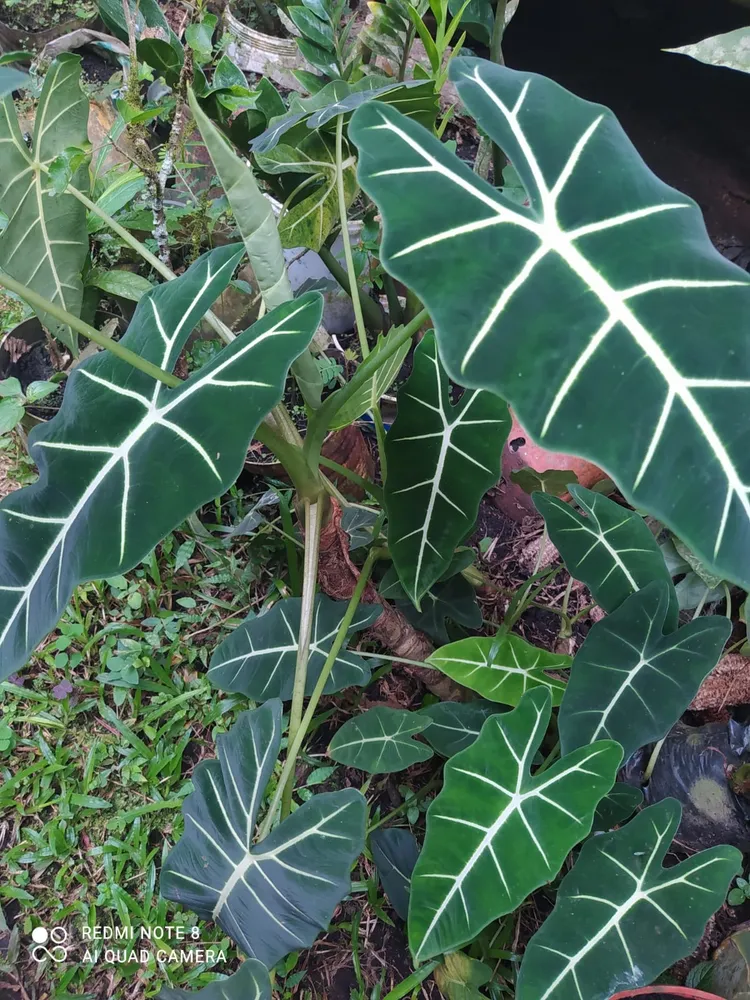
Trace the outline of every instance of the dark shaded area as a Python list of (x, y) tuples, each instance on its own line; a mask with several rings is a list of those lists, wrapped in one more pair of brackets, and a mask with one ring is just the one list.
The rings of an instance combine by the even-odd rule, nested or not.
[(750, 74), (704, 65), (688, 57), (661, 51), (665, 47), (676, 47), (750, 23), (750, 8), (724, 0), (568, 0), (564, 4), (543, 0), (522, 0), (503, 41), (508, 66), (547, 75), (583, 98), (611, 107), (648, 165), (664, 180), (695, 199), (702, 209), (710, 236), (717, 246), (733, 259), (750, 241)]

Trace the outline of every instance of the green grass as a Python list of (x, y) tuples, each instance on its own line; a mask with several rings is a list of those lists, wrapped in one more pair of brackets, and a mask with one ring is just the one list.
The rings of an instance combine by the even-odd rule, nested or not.
[[(140, 567), (125, 576), (79, 588), (57, 629), (17, 679), (0, 683), (0, 905), (9, 924), (18, 927), (8, 960), (0, 968), (0, 980), (42, 983), (56, 1000), (69, 996), (153, 997), (164, 984), (196, 989), (235, 967), (238, 952), (220, 929), (158, 897), (158, 873), (162, 860), (183, 831), (180, 806), (191, 790), (190, 773), (201, 759), (214, 756), (215, 736), (227, 730), (248, 702), (210, 688), (204, 670), (214, 646), (253, 608), (286, 591), (280, 568), (286, 553), (283, 536), (266, 524), (252, 536), (237, 536), (226, 542), (217, 526), (240, 521), (256, 498), (234, 492), (204, 513), (203, 520), (169, 537)], [(215, 961), (159, 963), (154, 947), (137, 939), (141, 928), (184, 928), (187, 938), (195, 925), (203, 950), (216, 949)], [(69, 934), (69, 962), (33, 962), (29, 936), (35, 927), (65, 926)], [(147, 960), (105, 964), (103, 957), (86, 961), (86, 952), (107, 946), (148, 952)], [(84, 928), (134, 928), (135, 941), (84, 941)]]

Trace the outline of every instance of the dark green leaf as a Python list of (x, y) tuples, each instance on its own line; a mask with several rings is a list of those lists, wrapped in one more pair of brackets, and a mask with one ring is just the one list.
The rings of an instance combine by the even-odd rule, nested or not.
[(612, 785), (623, 754), (619, 745), (604, 740), (563, 757), (537, 777), (532, 777), (529, 769), (543, 739), (552, 712), (548, 691), (536, 688), (526, 694), (515, 710), (488, 718), (477, 741), (445, 763), (443, 789), (428, 809), (426, 840), (413, 874), (409, 919), (409, 943), (416, 962), (453, 950), (472, 940), (488, 923), (513, 910), (536, 888), (554, 878), (572, 847), (589, 833), (596, 805)]
[(215, 90), (236, 87), (246, 88), (248, 85), (244, 72), (224, 53), (216, 65), (212, 81), (212, 89)]
[[(224, 348), (215, 359), (176, 388), (169, 388), (104, 350), (77, 367), (68, 379), (60, 413), (30, 434), (30, 451), (41, 472), (37, 484), (9, 495), (0, 505), (0, 673), (5, 676), (24, 664), (31, 651), (56, 623), (78, 582), (122, 574), (140, 562), (164, 536), (202, 504), (225, 492), (241, 470), (251, 436), (263, 416), (280, 400), (290, 362), (308, 345), (321, 317), (321, 297), (313, 292), (279, 308)], [(170, 370), (192, 330), (227, 284), (243, 252), (231, 244), (200, 257), (183, 276), (157, 287), (140, 301), (122, 344), (148, 360)]]
[(395, 568), (391, 567), (381, 581), (381, 595), (395, 600), (396, 604), (414, 627), (428, 634), (436, 643), (443, 645), (450, 641), (446, 625), (446, 618), (473, 630), (482, 626), (482, 617), (473, 586), (459, 573), (449, 576), (450, 569), (428, 592), (422, 599), (422, 611), (418, 611), (407, 597), (399, 581)]
[(701, 616), (673, 633), (663, 634), (669, 603), (669, 590), (664, 582), (654, 582), (631, 596), (615, 611), (592, 627), (574, 660), (558, 719), (562, 752), (567, 752), (601, 738), (616, 739), (623, 747), (626, 758), (638, 748), (665, 735), (688, 706), (704, 678), (716, 664), (731, 630), (731, 624), (725, 617)]
[(592, 838), (582, 848), (578, 861), (559, 887), (555, 908), (526, 947), (516, 990), (517, 1000), (608, 1000), (614, 993), (648, 985), (665, 969), (694, 950), (709, 918), (722, 904), (729, 881), (740, 868), (743, 856), (734, 847), (724, 846), (703, 851), (678, 864), (665, 869), (661, 866), (679, 824), (680, 806), (674, 799), (667, 799), (644, 810), (621, 830)]
[(595, 813), (593, 827), (593, 832), (606, 832), (628, 820), (643, 801), (643, 792), (638, 788), (618, 781), (612, 789), (600, 802)]
[(330, 744), (328, 752), (335, 761), (375, 774), (397, 772), (432, 757), (433, 753), (429, 746), (412, 738), (430, 726), (431, 720), (425, 715), (404, 710), (378, 706), (352, 718), (337, 731)]
[[(285, 598), (262, 615), (249, 617), (218, 646), (211, 659), (208, 674), (212, 684), (223, 690), (240, 692), (253, 701), (265, 701), (271, 698), (291, 699), (298, 645), (301, 607), (301, 598)], [(317, 595), (316, 599), (307, 675), (306, 694), (311, 695), (348, 605), (347, 601), (334, 601), (324, 595)], [(366, 684), (371, 676), (368, 662), (344, 647), (339, 654), (324, 689), (327, 695), (349, 686)], [(371, 625), (382, 613), (382, 606), (361, 604), (348, 631), (348, 637)]]
[[(750, 387), (750, 357), (744, 350), (750, 301), (750, 276), (713, 248), (696, 204), (651, 174), (609, 110), (577, 98), (550, 80), (480, 60), (458, 58), (449, 67), (463, 103), (513, 163), (529, 196), (529, 207), (516, 205), (480, 178), (430, 134), (383, 103), (369, 103), (358, 110), (348, 132), (360, 149), (359, 181), (382, 212), (385, 233), (381, 259), (386, 268), (420, 297), (435, 324), (442, 359), (449, 374), (463, 385), (491, 390), (506, 399), (531, 437), (546, 448), (583, 455), (608, 471), (634, 507), (645, 509), (676, 532), (711, 570), (750, 589), (750, 425), (737, 426), (737, 410)], [(728, 330), (723, 351), (716, 353), (711, 330)]]
[(667, 630), (676, 629), (678, 616), (677, 597), (662, 553), (653, 535), (639, 514), (625, 508), (606, 497), (577, 485), (569, 490), (586, 515), (579, 514), (571, 505), (558, 499), (537, 493), (532, 499), (538, 511), (544, 517), (551, 541), (556, 545), (571, 575), (588, 587), (597, 603), (609, 612), (615, 611), (627, 597), (652, 581), (663, 581), (669, 592), (669, 607), (666, 622)]
[(29, 78), (27, 73), (21, 71), (9, 66), (0, 66), (0, 98), (10, 95), (14, 91), (25, 87)]
[(349, 550), (352, 551), (358, 548), (370, 545), (373, 540), (372, 531), (379, 516), (378, 511), (368, 508), (353, 505), (348, 507), (343, 511), (341, 519), (341, 527), (349, 536)]
[(502, 450), (511, 424), (506, 404), (491, 393), (467, 390), (456, 405), (452, 404), (449, 384), (438, 357), (434, 334), (428, 331), (415, 351), (412, 374), (398, 394), (398, 414), (385, 440), (389, 474), (385, 489), (389, 550), (405, 591), (416, 606), (449, 565), (456, 545), (465, 537), (475, 523), (481, 496), (499, 479)]
[(170, 83), (174, 83), (178, 77), (182, 66), (184, 57), (181, 49), (177, 48), (167, 40), (154, 37), (148, 37), (139, 40), (136, 47), (139, 60), (145, 62), (160, 74), (164, 76)]
[(218, 759), (200, 763), (192, 775), (195, 791), (184, 802), (185, 833), (167, 858), (160, 877), (162, 895), (218, 923), (247, 954), (271, 968), (290, 951), (310, 946), (320, 930), (326, 929), (335, 907), (350, 888), (350, 866), (364, 845), (366, 802), (358, 790), (350, 789), (315, 795), (259, 842), (254, 842), (255, 823), (265, 788), (271, 776), (280, 747), (282, 703), (275, 699), (253, 711), (242, 713), (228, 734), (217, 737)]
[(374, 861), (385, 893), (391, 905), (401, 919), (407, 920), (411, 877), (419, 852), (419, 847), (413, 834), (408, 829), (390, 828), (381, 828), (373, 832), (370, 837), (370, 844)]
[(287, 11), (288, 15), (304, 37), (329, 54), (329, 59), (335, 60), (335, 52), (333, 28), (329, 22), (324, 20), (309, 11), (305, 6), (288, 6)]
[(553, 706), (559, 705), (565, 691), (565, 681), (549, 675), (547, 671), (567, 670), (573, 661), (570, 656), (552, 653), (528, 643), (517, 634), (502, 633), (496, 636), (469, 637), (443, 646), (430, 655), (427, 662), (462, 685), (470, 688), (491, 701), (513, 706), (517, 705), (527, 690), (541, 685), (549, 690)]
[(445, 757), (450, 757), (471, 745), (476, 740), (486, 719), (502, 710), (493, 702), (478, 699), (470, 702), (443, 702), (426, 707), (420, 711), (431, 719), (431, 724), (425, 732), (425, 737), (435, 751)]

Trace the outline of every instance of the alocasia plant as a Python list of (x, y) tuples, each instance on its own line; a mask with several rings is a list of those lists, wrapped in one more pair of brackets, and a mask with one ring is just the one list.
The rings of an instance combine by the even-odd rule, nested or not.
[[(584, 514), (548, 495), (534, 498), (573, 576), (582, 580), (609, 615), (593, 627), (574, 659), (537, 648), (512, 631), (512, 614), (496, 635), (448, 639), (447, 617), (471, 629), (482, 625), (472, 550), (455, 548), (471, 534), (482, 494), (497, 481), (511, 403), (531, 436), (600, 461), (629, 498), (668, 523), (702, 560), (728, 578), (748, 583), (750, 516), (746, 432), (734, 409), (750, 383), (741, 337), (750, 279), (712, 251), (692, 202), (663, 185), (644, 166), (610, 113), (541, 78), (469, 58), (451, 63), (459, 93), (486, 133), (510, 158), (529, 199), (509, 199), (470, 170), (414, 119), (432, 120), (433, 100), (416, 85), (331, 84), (274, 123), (254, 144), (257, 165), (297, 173), (297, 149), (337, 149), (307, 245), (321, 245), (354, 191), (354, 159), (359, 149), (359, 183), (375, 199), (385, 224), (381, 263), (409, 286), (405, 314), (371, 350), (361, 329), (362, 363), (350, 380), (323, 400), (320, 373), (308, 347), (321, 319), (321, 298), (313, 293), (293, 298), (273, 214), (251, 171), (189, 93), (188, 99), (244, 242), (200, 256), (179, 278), (145, 290), (123, 339), (110, 341), (78, 317), (86, 222), (78, 196), (46, 194), (51, 161), (81, 140), (78, 63), (63, 56), (44, 85), (32, 154), (19, 144), (11, 100), (3, 101), (14, 171), (0, 193), (13, 201), (16, 179), (31, 184), (0, 242), (0, 281), (41, 311), (107, 348), (71, 372), (60, 413), (29, 437), (41, 479), (0, 503), (0, 659), (2, 676), (22, 665), (62, 614), (77, 583), (126, 572), (196, 508), (229, 489), (255, 435), (286, 465), (304, 512), (305, 568), (300, 597), (283, 596), (265, 614), (248, 618), (214, 650), (207, 676), (225, 691), (259, 702), (217, 739), (217, 757), (196, 767), (184, 806), (185, 830), (161, 870), (161, 894), (218, 923), (250, 958), (235, 975), (196, 994), (269, 1000), (269, 968), (313, 941), (351, 886), (351, 866), (365, 845), (367, 800), (351, 786), (293, 803), (296, 766), (322, 695), (371, 680), (367, 654), (348, 648), (356, 631), (398, 616), (386, 600), (443, 644), (429, 657), (426, 637), (418, 636), (421, 660), (394, 654), (393, 662), (436, 667), (484, 699), (427, 705), (416, 712), (377, 704), (338, 727), (328, 747), (333, 760), (377, 775), (425, 761), (443, 787), (428, 808), (422, 851), (411, 832), (388, 827), (389, 815), (371, 824), (370, 847), (391, 900), (407, 919), (414, 960), (431, 960), (444, 987), (476, 990), (488, 980), (485, 967), (456, 951), (557, 876), (575, 846), (586, 841), (549, 918), (529, 944), (518, 982), (519, 1000), (604, 1000), (620, 986), (645, 983), (693, 947), (739, 862), (733, 848), (715, 848), (665, 871), (660, 866), (680, 819), (676, 805), (660, 802), (609, 834), (638, 808), (641, 792), (614, 782), (623, 755), (665, 735), (721, 653), (729, 621), (705, 616), (677, 629), (677, 600), (661, 551), (639, 514), (574, 485), (571, 491)], [(321, 527), (330, 509), (324, 492), (346, 502), (318, 467), (327, 431), (358, 418), (365, 410), (375, 414), (386, 510), (356, 508), (342, 529), (342, 559), (358, 579), (345, 603), (316, 593)], [(237, 337), (213, 319), (228, 345), (184, 383), (170, 374), (191, 332), (228, 284), (246, 249), (268, 314)], [(399, 413), (384, 442), (379, 402), (428, 317), (436, 325), (415, 351), (412, 374), (399, 394)], [(13, 277), (15, 220), (23, 217), (30, 243), (47, 232), (33, 268)], [(307, 421), (305, 443), (280, 401), (290, 368), (304, 393)], [(378, 606), (364, 595), (376, 561), (390, 556), (395, 566), (380, 577)], [(726, 332), (726, 351), (718, 355), (703, 330), (718, 317)], [(290, 702), (285, 763), (275, 774), (284, 723), (282, 699)], [(142, 13), (175, 45), (151, 0)], [(225, 63), (214, 84), (243, 85)], [(59, 295), (45, 268), (64, 278), (71, 296)], [(48, 233), (64, 214), (71, 240)], [(298, 543), (286, 505), (285, 545)], [(344, 468), (376, 498), (379, 486)], [(357, 276), (348, 254), (347, 281), (355, 294)], [(410, 315), (414, 291), (429, 309)], [(288, 227), (308, 210), (292, 203)], [(558, 705), (559, 749), (550, 721)], [(330, 186), (345, 168), (349, 186)]]
[[(391, 274), (413, 287), (431, 313), (445, 370), (462, 385), (494, 391), (509, 401), (528, 433), (545, 446), (586, 456), (609, 472), (630, 501), (664, 521), (710, 566), (726, 578), (750, 586), (750, 462), (746, 436), (737, 430), (736, 408), (750, 386), (750, 369), (743, 347), (750, 292), (750, 277), (712, 248), (696, 204), (651, 174), (609, 110), (577, 98), (547, 78), (463, 57), (452, 62), (450, 72), (462, 100), (486, 134), (506, 152), (527, 191), (528, 206), (515, 203), (479, 177), (427, 131), (386, 105), (372, 102), (356, 111), (349, 131), (360, 152), (359, 183), (376, 202), (384, 218), (383, 262)], [(717, 315), (724, 331), (724, 349), (717, 354), (710, 331)]]

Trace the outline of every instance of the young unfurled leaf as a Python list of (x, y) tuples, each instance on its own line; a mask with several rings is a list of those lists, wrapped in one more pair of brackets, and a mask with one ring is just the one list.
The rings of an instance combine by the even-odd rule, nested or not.
[[(230, 204), (239, 231), (241, 235), (265, 304), (269, 310), (291, 300), (293, 296), (277, 227), (270, 201), (260, 189), (251, 168), (238, 157), (223, 135), (201, 109), (191, 90), (188, 95), (190, 108)], [(305, 349), (294, 362), (292, 370), (307, 405), (314, 409), (320, 406), (323, 384), (320, 371), (311, 353)]]
[(456, 405), (452, 404), (448, 380), (439, 360), (434, 334), (430, 331), (415, 350), (413, 373), (398, 394), (398, 414), (385, 440), (389, 472), (386, 487), (389, 549), (404, 589), (419, 609), (424, 595), (450, 564), (455, 547), (473, 527), (481, 498), (488, 488), (496, 483), (500, 473), (501, 453), (511, 424), (506, 404), (491, 393), (467, 390)]
[(249, 958), (241, 966), (237, 972), (225, 979), (211, 983), (198, 991), (190, 991), (177, 988), (163, 987), (157, 996), (157, 1000), (271, 1000), (271, 985), (268, 971), (262, 963)]
[[(453, 59), (449, 70), (464, 104), (513, 164), (528, 194), (528, 206), (517, 205), (475, 174), (432, 135), (385, 104), (371, 103), (357, 110), (348, 133), (359, 148), (359, 182), (381, 211), (385, 228), (381, 259), (386, 269), (418, 294), (434, 322), (446, 371), (460, 384), (490, 390), (506, 399), (532, 438), (546, 448), (583, 455), (609, 472), (632, 505), (647, 510), (670, 527), (718, 574), (750, 588), (750, 425), (736, 419), (750, 388), (750, 357), (745, 350), (750, 302), (750, 275), (721, 256), (709, 241), (700, 211), (692, 200), (664, 184), (649, 171), (609, 110), (575, 97), (549, 79), (471, 58)], [(728, 332), (719, 355), (710, 332), (718, 326)], [(685, 456), (690, 455), (691, 475), (685, 476)]]
[(429, 746), (412, 738), (430, 726), (431, 720), (422, 714), (399, 709), (378, 706), (352, 718), (337, 731), (329, 746), (329, 755), (338, 762), (375, 774), (397, 772), (432, 757), (433, 751)]
[(731, 624), (725, 617), (701, 616), (673, 633), (663, 634), (670, 597), (668, 587), (662, 582), (654, 582), (631, 596), (614, 612), (592, 627), (574, 660), (558, 719), (562, 752), (567, 752), (598, 739), (611, 738), (623, 745), (625, 758), (642, 745), (664, 736), (688, 706), (703, 679), (716, 664), (731, 630)]
[(392, 907), (403, 920), (407, 919), (411, 880), (411, 876), (419, 854), (419, 845), (410, 830), (398, 828), (381, 828), (370, 834), (370, 844), (375, 864), (385, 893)]
[(694, 951), (709, 918), (722, 905), (730, 879), (741, 868), (742, 856), (734, 847), (722, 846), (701, 852), (678, 864), (665, 869), (661, 866), (679, 824), (680, 806), (674, 799), (667, 799), (644, 810), (621, 830), (591, 838), (583, 847), (575, 865), (559, 886), (555, 908), (526, 947), (516, 989), (517, 1000), (608, 1000), (614, 993), (647, 985), (673, 963)]
[[(211, 658), (208, 674), (211, 683), (222, 690), (240, 692), (253, 701), (261, 702), (273, 698), (290, 699), (292, 695), (300, 624), (301, 598), (286, 598), (261, 615), (250, 615), (218, 647)], [(335, 601), (324, 595), (316, 595), (305, 694), (312, 693), (348, 605), (347, 601)], [(366, 684), (371, 677), (368, 662), (344, 647), (339, 653), (323, 691), (328, 695), (349, 686)], [(347, 633), (347, 638), (370, 626), (382, 612), (382, 606), (361, 604)]]
[(573, 661), (570, 656), (552, 653), (528, 643), (519, 636), (511, 633), (504, 633), (496, 636), (469, 637), (443, 646), (430, 655), (427, 662), (461, 684), (472, 689), (491, 701), (513, 706), (517, 705), (526, 691), (534, 687), (543, 686), (550, 691), (553, 706), (559, 705), (565, 691), (565, 681), (546, 672), (567, 670)]
[(655, 580), (662, 580), (669, 588), (669, 607), (666, 622), (667, 630), (676, 629), (678, 613), (677, 599), (669, 570), (656, 540), (641, 516), (634, 511), (630, 511), (606, 497), (575, 484), (569, 491), (586, 515), (579, 514), (572, 505), (541, 493), (534, 494), (533, 499), (535, 506), (544, 519), (551, 540), (558, 549), (571, 575), (588, 587), (597, 603), (609, 612), (616, 610), (628, 596)]
[[(240, 472), (250, 439), (261, 418), (280, 400), (290, 363), (309, 343), (321, 317), (321, 297), (312, 292), (272, 312), (222, 350), (217, 357), (177, 388), (169, 388), (107, 351), (101, 351), (71, 372), (59, 414), (30, 434), (30, 452), (41, 470), (38, 483), (9, 495), (0, 505), (0, 676), (5, 676), (24, 664), (35, 646), (57, 622), (78, 582), (120, 575), (141, 561), (157, 543), (195, 509), (225, 491)], [(243, 250), (227, 245), (202, 256), (181, 277), (160, 286), (142, 298), (121, 344), (168, 371), (174, 365), (192, 329), (226, 286)]]
[[(363, 384), (357, 392), (335, 413), (331, 429), (337, 429), (346, 426), (373, 408), (395, 380), (412, 343), (407, 342)], [(393, 337), (399, 333), (400, 327), (393, 327), (386, 336), (380, 335), (370, 355), (378, 355)]]
[(428, 706), (420, 711), (431, 719), (431, 724), (425, 732), (425, 738), (438, 753), (445, 757), (450, 757), (471, 745), (476, 740), (486, 719), (502, 710), (494, 702), (479, 699), (469, 702), (443, 702)]
[[(50, 165), (68, 147), (83, 147), (87, 142), (88, 101), (80, 86), (81, 58), (65, 52), (55, 59), (48, 69), (36, 111), (32, 149), (28, 148), (21, 133), (11, 95), (0, 100), (0, 143), (3, 149), (0, 177), (0, 207), (10, 220), (0, 239), (0, 266), (5, 272), (76, 316), (80, 314), (83, 291), (81, 273), (88, 251), (85, 208), (74, 196), (55, 192), (54, 181), (36, 163)], [(47, 329), (77, 353), (77, 338), (67, 326), (44, 311), (38, 316)], [(87, 165), (79, 160), (66, 181), (86, 194), (89, 186)]]
[(271, 968), (291, 951), (308, 946), (328, 923), (338, 902), (350, 889), (350, 865), (364, 844), (366, 802), (358, 790), (350, 789), (315, 795), (259, 842), (254, 842), (255, 825), (264, 790), (272, 774), (280, 746), (282, 703), (273, 699), (254, 711), (242, 713), (228, 734), (217, 737), (218, 759), (200, 763), (191, 776), (196, 789), (184, 802), (185, 832), (165, 862), (161, 877), (162, 895), (218, 923), (246, 953)]
[(474, 938), (491, 921), (514, 910), (530, 892), (554, 877), (573, 846), (589, 833), (597, 803), (612, 786), (623, 754), (618, 744), (607, 740), (573, 751), (534, 778), (529, 770), (543, 739), (551, 713), (550, 694), (543, 688), (528, 691), (515, 710), (488, 718), (477, 741), (445, 763), (444, 788), (429, 807), (425, 842), (413, 874), (409, 919), (409, 943), (416, 962), (456, 949)]

